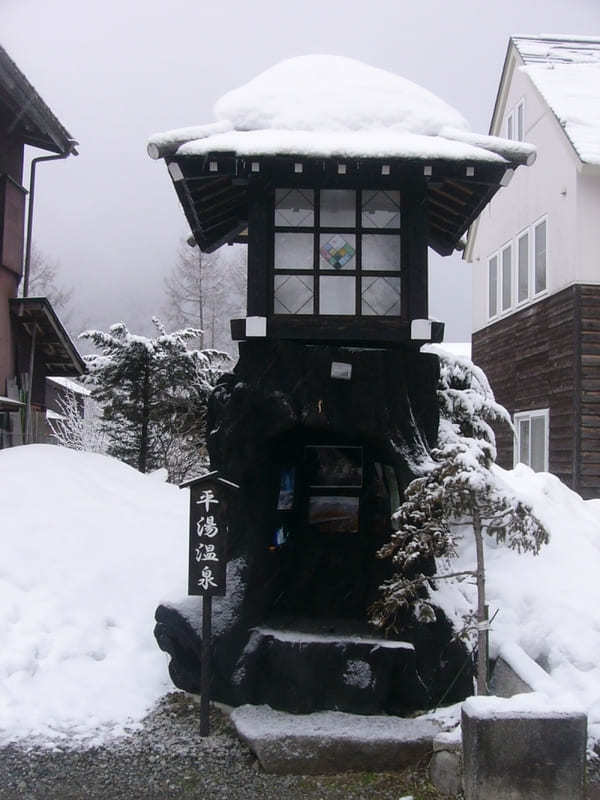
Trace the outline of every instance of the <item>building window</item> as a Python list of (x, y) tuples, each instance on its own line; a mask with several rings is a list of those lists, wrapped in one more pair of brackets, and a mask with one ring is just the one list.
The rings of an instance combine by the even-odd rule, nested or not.
[(536, 472), (548, 470), (549, 409), (544, 409), (517, 413), (514, 416), (515, 433), (514, 464), (521, 463), (527, 464)]
[(530, 283), (529, 278), (529, 238), (529, 232), (527, 231), (519, 237), (517, 246), (518, 274), (517, 279), (518, 293), (517, 302), (520, 303), (528, 299), (529, 295), (529, 287)]
[(331, 189), (313, 190), (280, 188), (275, 190), (273, 308), (274, 314), (310, 314), (356, 316), (401, 316), (401, 268), (400, 191), (352, 190)]
[(534, 254), (535, 276), (535, 294), (538, 294), (546, 289), (547, 255), (547, 221), (543, 220), (534, 226)]
[(512, 246), (509, 245), (502, 250), (502, 311), (508, 310), (512, 304)]
[(507, 114), (506, 121), (506, 138), (512, 140), (524, 141), (524, 126), (525, 122), (524, 117), (524, 100), (521, 100), (516, 107)]
[(545, 218), (530, 226), (488, 259), (488, 315), (490, 319), (496, 316), (499, 312), (503, 314), (511, 311), (515, 307), (534, 299), (547, 290), (547, 219)]
[(498, 309), (498, 256), (495, 255), (488, 260), (488, 281), (489, 315), (490, 318), (496, 316)]
[(517, 107), (516, 114), (516, 138), (520, 141), (524, 141), (524, 101), (520, 101)]

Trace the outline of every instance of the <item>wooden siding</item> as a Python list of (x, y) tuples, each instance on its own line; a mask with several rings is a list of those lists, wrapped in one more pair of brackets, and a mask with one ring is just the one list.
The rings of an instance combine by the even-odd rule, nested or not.
[[(473, 361), (485, 370), (497, 400), (512, 414), (524, 411), (548, 408), (550, 412), (549, 455), (549, 470), (572, 488), (580, 489), (577, 465), (579, 444), (577, 387), (579, 380), (578, 358), (579, 344), (579, 326), (577, 312), (581, 287), (573, 286), (516, 312), (473, 334)], [(506, 425), (497, 430), (498, 464), (511, 469), (513, 462), (513, 437)], [(586, 458), (586, 469), (590, 479), (585, 488), (600, 493), (600, 463), (589, 466)], [(600, 367), (600, 328), (592, 346), (598, 350), (588, 354)], [(596, 385), (588, 387), (600, 409), (600, 368)], [(600, 427), (588, 420), (587, 424), (600, 441)], [(595, 299), (600, 309), (600, 286), (595, 291)], [(592, 406), (586, 405), (587, 417), (593, 416)], [(596, 485), (592, 486), (595, 471), (597, 475)], [(587, 374), (593, 373), (590, 365)]]
[(580, 413), (579, 439), (580, 453), (580, 484), (579, 489), (584, 497), (600, 497), (600, 286), (583, 285), (578, 287), (579, 316), (581, 333), (580, 338), (580, 356), (581, 372), (579, 401)]

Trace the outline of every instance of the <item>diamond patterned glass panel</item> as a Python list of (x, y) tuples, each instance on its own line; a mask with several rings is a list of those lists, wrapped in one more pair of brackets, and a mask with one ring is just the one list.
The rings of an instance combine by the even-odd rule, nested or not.
[(350, 228), (354, 228), (356, 224), (356, 214), (355, 210), (356, 202), (356, 192), (349, 190), (322, 190), (320, 196), (320, 225), (323, 227)]
[(274, 265), (276, 269), (313, 269), (313, 245), (314, 239), (312, 233), (275, 233)]
[(274, 314), (313, 314), (314, 282), (312, 276), (278, 275), (274, 275)]
[(400, 192), (396, 191), (370, 191), (362, 192), (362, 226), (366, 228), (400, 228)]
[(275, 196), (275, 212), (274, 221), (276, 226), (299, 226), (312, 227), (314, 224), (314, 191), (305, 189), (276, 189)]
[(375, 270), (400, 271), (400, 259), (401, 255), (400, 246), (400, 236), (394, 235), (370, 234), (364, 234), (362, 240), (362, 270)]
[(400, 315), (401, 311), (400, 296), (400, 278), (375, 277), (373, 278), (363, 278), (362, 289), (362, 315), (369, 315), (386, 316), (389, 315)]
[(320, 291), (320, 314), (345, 315), (355, 315), (355, 277), (339, 276), (321, 276), (319, 285)]
[(320, 269), (325, 270), (351, 270), (356, 269), (355, 249), (356, 245), (354, 234), (321, 234), (320, 239)]

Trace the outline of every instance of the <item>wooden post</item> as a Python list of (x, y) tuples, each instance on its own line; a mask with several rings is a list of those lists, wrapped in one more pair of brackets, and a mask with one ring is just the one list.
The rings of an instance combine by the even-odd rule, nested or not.
[(212, 607), (212, 595), (224, 596), (226, 592), (227, 533), (229, 516), (227, 494), (239, 486), (213, 472), (181, 484), (180, 488), (190, 487), (189, 555), (188, 560), (188, 594), (202, 596), (202, 620), (200, 730), (200, 736), (207, 737), (210, 732), (209, 714), (211, 693)]
[(487, 607), (485, 600), (485, 570), (482, 525), (480, 512), (473, 500), (473, 526), (476, 545), (477, 563), (477, 628), (478, 632), (477, 643), (478, 652), (477, 663), (477, 695), (487, 695), (488, 691), (487, 684), (487, 677), (488, 667), (487, 663), (488, 637)]
[(201, 692), (200, 715), (200, 734), (203, 738), (210, 735), (210, 722), (209, 718), (210, 704), (211, 672), (211, 645), (212, 633), (211, 629), (212, 615), (212, 595), (208, 594), (204, 594), (202, 598), (202, 641), (201, 664)]

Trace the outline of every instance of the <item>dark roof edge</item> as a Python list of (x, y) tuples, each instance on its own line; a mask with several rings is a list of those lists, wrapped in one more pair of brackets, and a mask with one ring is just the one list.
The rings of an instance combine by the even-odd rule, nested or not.
[(44, 315), (54, 330), (61, 344), (69, 356), (78, 374), (84, 374), (86, 370), (85, 362), (75, 346), (68, 333), (64, 327), (47, 297), (29, 297), (25, 298), (10, 298), (9, 303), (18, 315), (18, 308), (24, 308), (39, 309)]
[(0, 84), (18, 103), (22, 109), (22, 116), (27, 116), (45, 138), (45, 142), (36, 142), (35, 146), (61, 154), (77, 154), (75, 147), (77, 143), (51, 110), (35, 89), (1, 45), (0, 46)]

